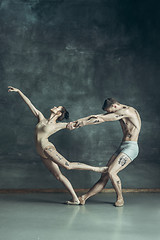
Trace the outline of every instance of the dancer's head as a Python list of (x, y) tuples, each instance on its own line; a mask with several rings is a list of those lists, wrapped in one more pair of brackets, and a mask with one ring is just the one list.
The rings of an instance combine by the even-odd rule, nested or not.
[(67, 119), (69, 118), (69, 112), (65, 109), (66, 108), (61, 106), (57, 107), (54, 106), (52, 109), (49, 110), (56, 115), (57, 115), (57, 119), (58, 121), (62, 121), (64, 118)]
[(109, 112), (113, 112), (117, 111), (117, 109), (120, 104), (116, 99), (112, 98), (107, 98), (104, 102), (103, 106), (102, 107), (103, 110)]

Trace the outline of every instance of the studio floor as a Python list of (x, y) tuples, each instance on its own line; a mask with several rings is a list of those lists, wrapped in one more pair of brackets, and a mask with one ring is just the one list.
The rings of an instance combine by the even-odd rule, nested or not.
[(133, 240), (152, 240), (160, 238), (160, 193), (124, 193), (125, 202), (125, 206), (117, 208), (113, 206), (115, 198), (115, 193), (101, 193), (93, 197), (87, 201), (85, 206), (69, 206), (63, 203), (70, 199), (68, 193), (31, 193), (29, 194), (0, 194), (0, 239), (5, 240), (69, 240), (73, 239), (78, 240), (82, 239), (93, 240), (103, 240), (101, 239), (116, 240), (126, 239)]

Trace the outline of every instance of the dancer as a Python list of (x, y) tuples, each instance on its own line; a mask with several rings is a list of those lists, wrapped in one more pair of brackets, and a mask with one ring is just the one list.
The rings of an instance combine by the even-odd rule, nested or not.
[(103, 173), (100, 179), (86, 194), (82, 195), (79, 199), (82, 205), (84, 205), (86, 200), (92, 196), (93, 196), (99, 192), (104, 188), (108, 181), (110, 179), (114, 188), (116, 192), (117, 198), (115, 204), (115, 206), (119, 207), (124, 205), (124, 201), (122, 193), (121, 181), (117, 174), (122, 170), (137, 157), (139, 150), (137, 141), (141, 127), (141, 120), (139, 114), (135, 108), (125, 105), (121, 104), (116, 100), (112, 98), (107, 98), (104, 103), (102, 109), (108, 113), (104, 113), (106, 114), (93, 115), (86, 117), (70, 123), (67, 126), (67, 128), (72, 129), (78, 128), (87, 125), (95, 124), (99, 124), (108, 121), (115, 121), (119, 120), (122, 130), (123, 134), (123, 138), (121, 143), (119, 147), (108, 162), (107, 165), (108, 169), (107, 173)]
[(75, 169), (80, 170), (90, 170), (101, 173), (105, 172), (107, 169), (107, 167), (95, 167), (87, 165), (83, 163), (77, 162), (70, 162), (63, 157), (60, 153), (58, 153), (55, 147), (48, 139), (49, 137), (58, 131), (66, 128), (67, 123), (61, 123), (56, 121), (61, 121), (65, 118), (67, 119), (69, 118), (69, 114), (65, 108), (61, 106), (50, 109), (51, 113), (49, 119), (46, 119), (42, 113), (34, 107), (30, 100), (18, 89), (10, 86), (8, 88), (8, 92), (18, 92), (19, 94), (35, 116), (38, 120), (38, 124), (36, 125), (35, 134), (36, 148), (38, 153), (42, 158), (43, 162), (50, 171), (56, 178), (57, 180), (61, 181), (70, 193), (72, 196), (72, 200), (67, 202), (69, 204), (73, 204), (78, 205), (80, 202), (71, 184), (67, 178), (62, 174), (59, 168), (59, 166), (61, 166), (69, 170)]

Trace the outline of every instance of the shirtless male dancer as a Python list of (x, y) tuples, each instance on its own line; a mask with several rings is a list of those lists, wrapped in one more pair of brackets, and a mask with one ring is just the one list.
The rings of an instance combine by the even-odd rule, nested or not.
[(93, 196), (99, 192), (104, 188), (108, 181), (110, 179), (114, 188), (116, 192), (117, 198), (115, 204), (115, 206), (119, 207), (124, 205), (124, 201), (122, 193), (121, 181), (117, 174), (122, 170), (137, 157), (139, 150), (137, 142), (139, 134), (141, 127), (141, 120), (137, 110), (132, 107), (121, 104), (116, 100), (112, 98), (107, 98), (101, 108), (108, 113), (104, 113), (106, 114), (93, 115), (80, 119), (76, 121), (69, 123), (67, 127), (70, 129), (75, 129), (87, 125), (95, 124), (99, 124), (108, 121), (119, 121), (122, 128), (123, 136), (122, 142), (116, 152), (115, 152), (107, 163), (108, 169), (107, 173), (102, 173), (101, 177), (97, 183), (85, 194), (80, 197), (79, 198), (81, 204), (84, 205), (86, 200), (92, 196)]
[(83, 163), (77, 162), (70, 162), (63, 157), (56, 149), (54, 145), (48, 140), (49, 137), (58, 131), (66, 128), (67, 124), (68, 123), (61, 122), (64, 118), (68, 119), (69, 115), (69, 114), (64, 107), (60, 106), (58, 107), (54, 107), (50, 109), (51, 114), (49, 118), (50, 119), (45, 118), (44, 116), (19, 89), (9, 86), (8, 88), (8, 92), (17, 92), (28, 106), (35, 117), (37, 118), (38, 122), (35, 129), (35, 138), (36, 148), (38, 153), (41, 157), (45, 165), (49, 170), (56, 178), (58, 180), (63, 183), (63, 184), (67, 189), (71, 195), (72, 196), (72, 200), (71, 201), (67, 201), (67, 204), (71, 204), (78, 205), (80, 202), (71, 184), (67, 178), (62, 174), (59, 168), (60, 165), (68, 170), (76, 169), (79, 170), (90, 170), (101, 173), (106, 172), (107, 168), (108, 167), (94, 167)]

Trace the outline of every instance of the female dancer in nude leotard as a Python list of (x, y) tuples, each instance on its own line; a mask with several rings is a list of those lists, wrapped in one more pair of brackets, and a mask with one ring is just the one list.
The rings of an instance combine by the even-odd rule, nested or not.
[(46, 119), (40, 111), (35, 108), (31, 102), (19, 89), (9, 86), (8, 89), (9, 92), (18, 92), (24, 101), (29, 107), (32, 112), (38, 120), (38, 124), (36, 126), (35, 132), (36, 148), (38, 153), (42, 158), (43, 162), (50, 171), (56, 178), (57, 180), (61, 181), (68, 190), (72, 196), (72, 200), (67, 202), (69, 204), (78, 204), (80, 203), (78, 198), (71, 184), (67, 178), (62, 174), (58, 166), (62, 166), (69, 170), (73, 169), (84, 170), (90, 170), (101, 173), (107, 171), (107, 167), (95, 167), (87, 165), (82, 163), (76, 162), (70, 162), (65, 159), (62, 155), (57, 152), (55, 147), (50, 141), (49, 143), (48, 137), (60, 130), (66, 128), (67, 124), (67, 123), (62, 122), (64, 123), (58, 122), (58, 124), (56, 120), (61, 121), (65, 118), (69, 118), (69, 114), (64, 107), (61, 106), (50, 109), (51, 113), (49, 119)]

